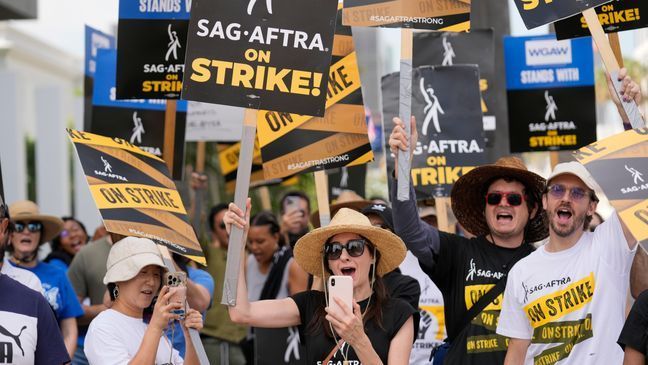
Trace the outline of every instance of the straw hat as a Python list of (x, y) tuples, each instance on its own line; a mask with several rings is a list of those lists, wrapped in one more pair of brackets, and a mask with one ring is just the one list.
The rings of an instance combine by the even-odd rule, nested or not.
[[(355, 192), (351, 190), (343, 190), (333, 204), (329, 206), (331, 218), (342, 208), (349, 208), (358, 211), (371, 204), (372, 202), (363, 198)], [(311, 214), (310, 221), (314, 228), (318, 228), (321, 226), (320, 222), (319, 213), (318, 209)]]
[(475, 168), (459, 178), (452, 188), (451, 196), (453, 212), (461, 225), (468, 231), (477, 236), (489, 234), (489, 230), (483, 211), (485, 201), (484, 192), (487, 188), (486, 184), (503, 177), (512, 178), (521, 182), (525, 185), (527, 194), (531, 195), (538, 204), (538, 211), (535, 217), (527, 223), (525, 238), (526, 242), (538, 242), (549, 235), (546, 214), (542, 208), (541, 198), (546, 182), (544, 178), (528, 170), (520, 158), (510, 156), (498, 159), (495, 164), (486, 165)]
[(142, 268), (151, 265), (157, 265), (166, 270), (161, 254), (156, 244), (150, 239), (135, 237), (126, 237), (111, 246), (110, 252), (106, 263), (107, 271), (102, 282), (105, 284), (121, 282), (130, 280), (138, 274)]
[(333, 218), (327, 227), (318, 228), (310, 232), (298, 240), (294, 249), (294, 257), (298, 264), (306, 271), (315, 276), (323, 276), (322, 270), (323, 250), (325, 242), (331, 237), (340, 233), (355, 233), (368, 239), (371, 243), (380, 253), (376, 274), (381, 276), (392, 271), (399, 266), (406, 256), (406, 249), (402, 240), (396, 235), (382, 228), (372, 226), (368, 218), (359, 212), (348, 208), (341, 208)]
[(37, 204), (31, 201), (25, 200), (15, 202), (9, 206), (9, 212), (12, 222), (17, 222), (19, 221), (24, 222), (37, 221), (42, 223), (43, 227), (40, 243), (48, 242), (58, 235), (62, 231), (64, 224), (60, 218), (53, 216), (41, 214)]

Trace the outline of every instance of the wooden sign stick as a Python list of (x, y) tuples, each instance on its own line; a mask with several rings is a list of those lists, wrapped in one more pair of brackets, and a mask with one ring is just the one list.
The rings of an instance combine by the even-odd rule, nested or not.
[(551, 169), (552, 171), (559, 162), (559, 152), (557, 151), (551, 151), (549, 152), (550, 158), (550, 163)]
[[(174, 163), (175, 131), (176, 120), (177, 100), (167, 100), (165, 114), (163, 158), (166, 162), (169, 170), (172, 175)], [(203, 365), (209, 365), (209, 361), (202, 344), (199, 332), (195, 329), (189, 329), (189, 334), (200, 364)], [(168, 248), (162, 245), (157, 245), (161, 253), (164, 262), (169, 272), (173, 272), (177, 271), (173, 262), (171, 254), (168, 249)], [(185, 308), (189, 308), (188, 302)]]
[[(412, 79), (412, 68), (413, 40), (412, 29), (404, 28), (401, 31), (401, 46), (399, 98), (399, 116), (403, 123), (406, 135), (411, 137), (411, 101)], [(411, 176), (410, 170), (411, 166), (410, 149), (417, 146), (411, 146), (405, 151), (399, 150), (397, 157), (398, 165), (397, 196), (398, 201), (405, 201), (409, 200), (409, 188)]]
[(616, 33), (609, 33), (608, 35), (608, 39), (611, 46), (614, 54), (620, 67), (623, 68), (624, 66), (624, 62), (621, 50), (620, 44), (619, 37), (618, 33), (614, 32)]
[[(243, 125), (244, 124), (243, 132), (239, 154), (239, 161), (237, 172), (234, 203), (245, 212), (247, 199), (249, 192), (250, 180), (254, 146), (256, 137), (257, 117), (258, 110), (249, 108), (245, 110)], [(232, 229), (230, 234), (225, 275), (225, 279), (221, 304), (231, 306), (236, 306), (236, 300), (238, 280), (244, 243), (244, 231), (232, 225)]]
[(272, 206), (271, 201), (269, 189), (267, 186), (262, 186), (257, 189), (257, 190), (259, 197), (261, 201), (262, 209), (265, 210), (272, 210)]
[(320, 227), (327, 227), (331, 220), (330, 205), (328, 191), (328, 177), (325, 171), (322, 170), (314, 172), (316, 192), (319, 212), (320, 223)]
[[(618, 74), (620, 67), (616, 57), (599, 21), (598, 17), (594, 9), (591, 8), (586, 10), (582, 13), (586, 21), (591, 34), (597, 46), (603, 62), (607, 71), (610, 75), (615, 88), (617, 92), (617, 97), (621, 98), (619, 95), (620, 83), (618, 80)], [(621, 102), (621, 103), (626, 114), (630, 122), (630, 126), (624, 125), (625, 129), (634, 128), (640, 128), (646, 125), (636, 103), (632, 102)]]
[(435, 197), (435, 203), (437, 215), (438, 230), (443, 232), (454, 233), (456, 228), (450, 224), (450, 215), (451, 197)]
[[(205, 198), (206, 189), (199, 188), (195, 190), (194, 200), (193, 205), (193, 226), (199, 236), (202, 231), (202, 203)], [(198, 141), (197, 144), (195, 172), (199, 174), (203, 174), (205, 167), (205, 159), (206, 141)]]

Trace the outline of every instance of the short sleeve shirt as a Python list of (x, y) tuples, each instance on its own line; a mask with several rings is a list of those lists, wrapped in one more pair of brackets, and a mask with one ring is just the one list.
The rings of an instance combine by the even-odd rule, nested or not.
[(84, 313), (75, 292), (68, 279), (65, 272), (47, 263), (42, 262), (38, 262), (37, 266), (32, 268), (11, 264), (18, 267), (33, 272), (41, 281), (45, 298), (54, 310), (57, 318), (59, 321), (64, 319), (78, 317), (82, 316)]
[[(335, 340), (327, 336), (323, 329), (311, 331), (310, 324), (317, 312), (326, 307), (324, 292), (310, 290), (292, 296), (300, 312), (301, 323), (298, 328), (307, 350), (307, 356), (306, 365), (327, 365), (340, 363), (345, 360), (344, 356), (349, 360), (359, 360), (353, 349), (346, 344), (333, 356), (330, 364), (320, 364), (336, 345)], [(406, 321), (414, 314), (414, 309), (406, 302), (400, 299), (390, 298), (383, 304), (383, 319), (382, 328), (372, 320), (365, 323), (365, 330), (374, 349), (384, 364), (387, 364), (389, 347), (392, 340)], [(369, 301), (368, 300), (358, 303), (363, 311)]]
[(648, 289), (647, 291), (642, 292), (633, 305), (631, 310), (627, 318), (618, 340), (618, 344), (623, 348), (627, 346), (645, 355), (648, 353)]
[(66, 363), (70, 360), (53, 313), (48, 304), (40, 293), (30, 289), (1, 273), (0, 276), (0, 363), (5, 364), (25, 365), (32, 364), (56, 365)]

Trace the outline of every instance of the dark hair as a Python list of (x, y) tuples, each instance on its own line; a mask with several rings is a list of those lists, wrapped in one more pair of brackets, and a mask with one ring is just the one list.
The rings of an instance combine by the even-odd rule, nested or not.
[(252, 216), (250, 222), (250, 227), (263, 226), (268, 226), (269, 230), (272, 235), (277, 234), (279, 238), (278, 243), (279, 247), (285, 246), (285, 241), (283, 235), (280, 234), (280, 226), (278, 221), (276, 217), (272, 212), (268, 211), (262, 211)]
[[(88, 242), (89, 236), (86, 229), (85, 225), (80, 221), (70, 216), (65, 216), (60, 219), (62, 219), (64, 223), (69, 221), (73, 221), (77, 223), (81, 228), (86, 236), (86, 243)], [(56, 237), (52, 239), (51, 244), (52, 251), (56, 251), (60, 249), (61, 247), (61, 233), (59, 233)]]
[(285, 194), (282, 197), (280, 201), (280, 205), (279, 210), (281, 215), (285, 213), (285, 202), (288, 197), (298, 197), (306, 201), (307, 203), (307, 208), (309, 212), (311, 207), (311, 206), (309, 197), (304, 193), (300, 191), (290, 191)]
[[(588, 229), (593, 232), (593, 230), (591, 226), (590, 228), (591, 220), (592, 222), (594, 216), (597, 216), (600, 222), (599, 224), (603, 223), (605, 221), (601, 215), (597, 212), (594, 212), (592, 216), (586, 216), (585, 221), (585, 225), (584, 230), (588, 230)], [(595, 228), (597, 227), (592, 227)]]
[(211, 208), (208, 217), (208, 225), (211, 232), (214, 232), (215, 230), (214, 222), (213, 221), (216, 215), (221, 211), (226, 210), (228, 209), (228, 205), (224, 203), (219, 203)]
[[(377, 324), (379, 328), (384, 329), (383, 320), (383, 313), (382, 308), (388, 299), (389, 295), (384, 282), (381, 276), (376, 275), (374, 280), (373, 291), (369, 305), (369, 307), (366, 311), (363, 320), (364, 324), (372, 320)], [(325, 334), (329, 337), (333, 337), (330, 327), (327, 322), (326, 317), (325, 306), (320, 306), (316, 311), (307, 328), (308, 332), (315, 334), (324, 329)], [(380, 260), (381, 254), (369, 240), (362, 236), (361, 237), (367, 241), (367, 246), (376, 258), (375, 262), (376, 268)], [(325, 270), (330, 274), (333, 274), (328, 265), (328, 261), (322, 256)], [(373, 275), (374, 265), (372, 264), (369, 271), (369, 280)], [(328, 243), (332, 237), (327, 240)]]

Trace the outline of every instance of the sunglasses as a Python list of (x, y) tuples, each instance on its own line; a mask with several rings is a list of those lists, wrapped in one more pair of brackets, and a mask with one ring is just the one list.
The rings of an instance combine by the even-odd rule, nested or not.
[(505, 198), (507, 202), (510, 206), (517, 206), (521, 205), (524, 200), (524, 196), (522, 194), (516, 193), (491, 192), (486, 195), (486, 203), (489, 205), (499, 205), (503, 198)]
[(31, 222), (27, 223), (23, 222), (15, 222), (14, 225), (15, 232), (19, 233), (23, 232), (25, 228), (27, 228), (29, 232), (33, 233), (38, 232), (42, 229), (42, 223), (38, 222)]
[(364, 239), (354, 239), (349, 241), (344, 245), (338, 242), (331, 242), (326, 244), (325, 247), (324, 252), (326, 259), (331, 260), (336, 260), (340, 258), (343, 250), (346, 249), (349, 256), (353, 257), (357, 257), (361, 256), (364, 252), (365, 247), (367, 243)]
[(569, 190), (569, 196), (571, 200), (575, 201), (579, 201), (589, 194), (586, 190), (579, 187), (566, 188), (564, 185), (558, 184), (553, 184), (547, 188), (548, 193), (555, 199), (562, 199)]

